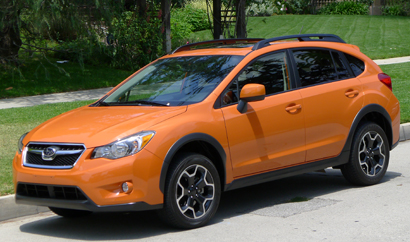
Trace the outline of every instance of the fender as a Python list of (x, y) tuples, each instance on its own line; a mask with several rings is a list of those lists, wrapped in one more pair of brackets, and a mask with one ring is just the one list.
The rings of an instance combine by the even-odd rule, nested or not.
[[(393, 142), (392, 132), (391, 119), (389, 114), (383, 107), (378, 104), (369, 104), (364, 107), (359, 111), (354, 119), (352, 124), (344, 147), (342, 151), (342, 152), (347, 151), (351, 152), (350, 151), (353, 138), (356, 131), (360, 123), (366, 115), (373, 112), (381, 114), (386, 120), (388, 122), (383, 122), (386, 126), (387, 129), (390, 129), (386, 133), (386, 135), (391, 142)], [(394, 144), (390, 143), (390, 149), (392, 149), (393, 145)]]
[(160, 189), (163, 194), (164, 192), (165, 184), (167, 172), (172, 160), (175, 155), (182, 147), (190, 142), (197, 141), (203, 141), (213, 146), (217, 151), (222, 160), (223, 164), (224, 174), (224, 178), (226, 175), (226, 154), (221, 144), (213, 137), (207, 134), (203, 133), (193, 133), (185, 136), (181, 138), (176, 142), (172, 146), (168, 151), (165, 157), (162, 167), (160, 177)]

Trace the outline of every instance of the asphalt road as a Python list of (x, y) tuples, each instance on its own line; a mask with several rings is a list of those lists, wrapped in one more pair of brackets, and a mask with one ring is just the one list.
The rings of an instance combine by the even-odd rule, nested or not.
[[(311, 173), (224, 193), (219, 210), (210, 225), (198, 229), (183, 231), (170, 228), (160, 223), (154, 212), (146, 212), (123, 214), (97, 214), (79, 219), (66, 219), (47, 213), (0, 222), (1, 241), (63, 241), (72, 240), (95, 241), (129, 241), (139, 239), (146, 241), (292, 241), (404, 241), (410, 241), (410, 171), (409, 160), (410, 140), (399, 144), (391, 154), (390, 165), (385, 177), (380, 184), (368, 187), (355, 187), (346, 182), (338, 170), (326, 170), (326, 173)], [(306, 202), (286, 203), (294, 197), (307, 197), (312, 199)]]

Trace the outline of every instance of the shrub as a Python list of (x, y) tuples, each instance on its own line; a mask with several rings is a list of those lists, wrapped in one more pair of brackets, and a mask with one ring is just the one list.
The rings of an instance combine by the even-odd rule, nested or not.
[(318, 14), (331, 15), (367, 15), (369, 10), (369, 6), (365, 3), (355, 2), (357, 1), (344, 1), (340, 2), (333, 2), (321, 8), (318, 12)]
[(260, 0), (256, 0), (248, 6), (247, 10), (247, 14), (251, 16), (270, 16), (278, 12), (278, 10), (276, 6), (270, 1)]
[(61, 41), (59, 45), (55, 47), (56, 52), (54, 53), (54, 57), (59, 59), (66, 60), (74, 61), (80, 63), (80, 65), (86, 64), (95, 65), (106, 64), (110, 64), (111, 60), (107, 53), (107, 49), (105, 44), (96, 40), (81, 39), (77, 39), (69, 42), (65, 42)]
[(288, 2), (289, 10), (291, 13), (300, 14), (306, 14), (310, 13), (311, 4), (311, 0), (289, 0)]
[(382, 8), (382, 15), (393, 16), (406, 16), (407, 14), (406, 10), (405, 9), (402, 5), (394, 5), (390, 6), (386, 6)]
[(202, 9), (197, 9), (193, 7), (189, 4), (188, 4), (183, 8), (177, 8), (172, 10), (171, 13), (171, 20), (175, 23), (181, 23), (181, 21), (189, 24), (192, 26), (190, 30), (193, 32), (209, 29), (210, 29), (210, 25), (208, 20), (208, 16), (206, 11)]

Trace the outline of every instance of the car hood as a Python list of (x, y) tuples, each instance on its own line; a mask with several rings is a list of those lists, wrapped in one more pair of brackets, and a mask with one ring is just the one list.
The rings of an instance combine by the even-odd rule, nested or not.
[(175, 107), (140, 106), (136, 107), (113, 106), (109, 107), (84, 107), (67, 112), (49, 120), (35, 128), (25, 137), (32, 142), (80, 143), (82, 143), (88, 148), (104, 145), (139, 132), (145, 130), (149, 130), (149, 127), (164, 121), (170, 118), (183, 113), (187, 110), (187, 106)]

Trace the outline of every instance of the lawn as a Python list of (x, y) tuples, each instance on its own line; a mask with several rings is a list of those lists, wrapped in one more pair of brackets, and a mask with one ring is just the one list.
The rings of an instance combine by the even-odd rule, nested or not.
[[(339, 15), (280, 15), (269, 17), (249, 17), (247, 27), (249, 38), (270, 38), (285, 35), (294, 35), (299, 33), (303, 27), (302, 34), (315, 33), (325, 33), (338, 35), (348, 43), (359, 46), (362, 52), (373, 59), (380, 59), (403, 56), (410, 56), (410, 47), (409, 43), (410, 35), (410, 17), (382, 16), (361, 16)], [(192, 34), (191, 38), (194, 42), (211, 39), (212, 35), (210, 29)]]
[(82, 66), (78, 63), (70, 62), (62, 64), (58, 64), (55, 59), (33, 58), (35, 59), (26, 59), (21, 67), (7, 70), (0, 65), (0, 99), (5, 98), (53, 93), (109, 87), (115, 86), (120, 82), (133, 73), (132, 71), (127, 71), (115, 69), (105, 66), (94, 66), (88, 65)]
[(401, 123), (405, 123), (410, 122), (410, 83), (408, 73), (410, 69), (410, 62), (406, 63), (385, 65), (380, 66), (385, 73), (391, 76), (393, 88), (393, 92), (398, 99), (399, 99), (401, 111)]

